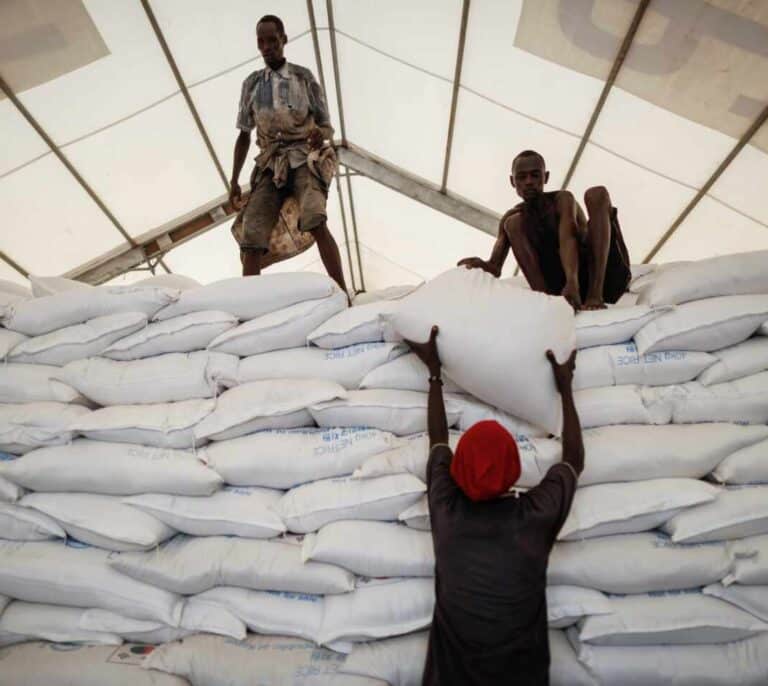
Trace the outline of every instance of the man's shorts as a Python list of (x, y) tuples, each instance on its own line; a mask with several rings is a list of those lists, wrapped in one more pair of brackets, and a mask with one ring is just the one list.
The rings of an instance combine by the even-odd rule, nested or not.
[[(619, 222), (616, 208), (612, 206), (610, 214), (611, 232), (609, 252), (606, 267), (603, 294), (604, 301), (608, 304), (616, 303), (627, 290), (631, 279), (630, 260)], [(587, 299), (587, 294), (590, 284), (590, 267), (591, 257), (589, 247), (582, 243), (580, 247), (579, 270), (579, 280), (582, 302)]]
[(298, 227), (300, 231), (312, 231), (327, 220), (326, 210), (327, 190), (322, 181), (310, 172), (308, 166), (305, 164), (289, 171), (287, 183), (281, 189), (274, 186), (271, 170), (266, 169), (260, 175), (255, 167), (251, 177), (251, 192), (243, 214), (242, 230), (236, 236), (242, 250), (268, 251), (271, 232), (278, 221), (281, 207), (287, 196), (294, 195), (299, 207)]

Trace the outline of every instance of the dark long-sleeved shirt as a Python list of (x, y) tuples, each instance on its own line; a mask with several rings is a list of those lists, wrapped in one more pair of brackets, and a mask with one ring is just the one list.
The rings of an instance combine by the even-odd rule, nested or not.
[(556, 537), (568, 514), (576, 487), (577, 475), (570, 465), (563, 463), (553, 466), (539, 485), (524, 494), (475, 503), (464, 495), (450, 475), (451, 451), (447, 445), (437, 445), (432, 450), (427, 468), (428, 498), (436, 562), (436, 603), (423, 682), (424, 686), (509, 686), (547, 686), (550, 659), (547, 632), (546, 573), (549, 555)]

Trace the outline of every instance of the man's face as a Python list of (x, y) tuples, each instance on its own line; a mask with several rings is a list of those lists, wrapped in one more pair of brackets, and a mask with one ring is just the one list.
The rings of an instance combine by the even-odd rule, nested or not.
[(510, 180), (518, 195), (524, 200), (529, 200), (533, 199), (542, 193), (546, 182), (548, 181), (549, 174), (546, 170), (542, 159), (537, 156), (528, 156), (520, 158), (515, 162)]
[(257, 27), (257, 40), (258, 48), (265, 62), (269, 67), (274, 68), (279, 67), (284, 58), (283, 52), (286, 41), (286, 37), (279, 30), (276, 24), (270, 21), (261, 22)]

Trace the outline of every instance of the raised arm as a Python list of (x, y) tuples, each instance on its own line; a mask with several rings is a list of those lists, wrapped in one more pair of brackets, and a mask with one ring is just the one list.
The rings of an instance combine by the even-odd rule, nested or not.
[(500, 275), (510, 249), (510, 245), (504, 227), (505, 218), (509, 215), (505, 215), (500, 222), (497, 238), (495, 243), (489, 260), (484, 260), (479, 257), (471, 257), (460, 260), (456, 266), (463, 266), (469, 269), (479, 268), (489, 273), (498, 278)]
[(438, 352), (436, 340), (439, 330), (437, 326), (432, 326), (429, 340), (424, 343), (406, 342), (426, 366), (429, 371), (428, 419), (428, 429), (430, 441), (430, 448), (438, 444), (448, 444), (448, 428), (442, 388), (441, 369), (441, 364)]
[(562, 451), (562, 460), (572, 466), (578, 476), (584, 469), (584, 450), (581, 426), (574, 402), (572, 386), (573, 373), (575, 366), (576, 351), (574, 350), (568, 360), (562, 364), (557, 363), (552, 351), (547, 351), (547, 358), (552, 366), (557, 386), (561, 396), (563, 411)]
[(572, 193), (568, 191), (560, 191), (556, 198), (556, 205), (559, 216), (559, 245), (560, 257), (566, 281), (562, 294), (576, 311), (581, 308), (581, 302), (579, 278), (579, 257), (578, 224), (577, 219), (578, 205)]

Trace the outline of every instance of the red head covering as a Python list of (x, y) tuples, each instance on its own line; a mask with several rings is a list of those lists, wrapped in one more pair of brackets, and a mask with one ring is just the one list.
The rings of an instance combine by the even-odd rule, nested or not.
[(520, 477), (521, 467), (519, 452), (516, 442), (512, 435), (496, 421), (480, 421), (469, 428), (462, 436), (457, 446), (451, 465), (451, 474), (455, 482), (470, 499), (477, 501), (493, 499), (508, 491)]

